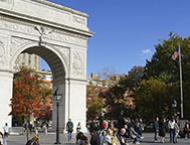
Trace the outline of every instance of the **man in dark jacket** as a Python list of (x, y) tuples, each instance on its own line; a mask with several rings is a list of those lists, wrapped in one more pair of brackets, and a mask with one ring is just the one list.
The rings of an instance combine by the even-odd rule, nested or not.
[(72, 138), (72, 134), (74, 126), (72, 121), (71, 120), (70, 118), (69, 121), (67, 123), (66, 128), (68, 135), (68, 140), (69, 142)]
[(159, 118), (157, 116), (156, 119), (154, 121), (153, 126), (154, 134), (154, 138), (155, 142), (157, 142), (159, 133)]
[(100, 138), (98, 133), (94, 130), (91, 132), (91, 136), (90, 143), (92, 145), (100, 145)]

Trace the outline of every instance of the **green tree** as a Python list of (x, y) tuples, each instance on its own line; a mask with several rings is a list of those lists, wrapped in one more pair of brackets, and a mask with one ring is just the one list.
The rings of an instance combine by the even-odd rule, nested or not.
[(107, 114), (108, 117), (112, 118), (117, 119), (118, 115), (119, 114), (124, 113), (125, 116), (131, 117), (136, 116), (135, 112), (134, 111), (134, 105), (132, 108), (128, 101), (128, 97), (133, 97), (134, 92), (135, 92), (138, 87), (138, 85), (140, 82), (143, 76), (144, 70), (144, 68), (139, 66), (135, 66), (129, 71), (128, 75), (126, 75), (120, 76), (120, 79), (118, 83), (111, 87), (105, 96), (106, 96), (106, 105), (108, 106), (109, 110)]
[(88, 105), (87, 116), (88, 120), (91, 120), (96, 119), (100, 116), (101, 116), (102, 111), (103, 107), (102, 99), (98, 97), (94, 97), (91, 102), (90, 101)]
[(158, 115), (161, 116), (168, 116), (169, 113), (170, 115), (170, 111), (171, 107), (167, 105), (170, 104), (170, 97), (167, 92), (168, 90), (167, 84), (163, 81), (152, 77), (146, 80), (142, 80), (135, 94), (135, 98), (136, 110), (139, 115), (145, 117), (143, 118), (149, 119), (154, 117)]
[[(189, 107), (188, 103), (190, 100), (190, 96), (188, 95), (190, 92), (190, 87), (189, 89), (190, 81), (190, 37), (186, 38), (183, 38), (174, 34), (170, 33), (169, 38), (166, 40), (160, 41), (160, 43), (155, 46), (156, 50), (151, 60), (146, 62), (144, 79), (149, 80), (151, 77), (157, 79), (161, 79), (168, 87), (167, 95), (170, 96), (171, 101), (169, 103), (168, 101), (168, 106), (171, 106), (171, 103), (172, 99), (176, 99), (178, 103), (177, 108), (178, 111), (180, 111), (180, 90), (179, 85), (180, 87), (179, 76), (179, 64), (178, 60), (172, 60), (172, 55), (176, 49), (179, 45), (180, 43), (181, 49), (182, 60), (183, 76), (183, 80), (184, 100), (184, 114), (185, 118), (190, 118), (190, 112), (189, 114), (190, 106)], [(165, 101), (164, 99), (163, 97), (163, 101)]]

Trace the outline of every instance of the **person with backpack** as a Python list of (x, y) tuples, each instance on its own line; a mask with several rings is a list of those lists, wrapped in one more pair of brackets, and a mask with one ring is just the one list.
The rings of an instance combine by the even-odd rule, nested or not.
[(66, 129), (68, 134), (68, 140), (69, 142), (72, 138), (72, 134), (74, 126), (72, 121), (70, 120), (72, 119), (69, 119), (66, 125)]

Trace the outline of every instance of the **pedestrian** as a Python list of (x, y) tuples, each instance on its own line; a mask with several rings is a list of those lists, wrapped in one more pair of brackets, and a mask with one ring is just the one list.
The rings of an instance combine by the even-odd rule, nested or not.
[(161, 119), (160, 118), (159, 125), (159, 135), (161, 138), (161, 142), (164, 143), (165, 143), (166, 129), (167, 127), (165, 118)]
[(126, 123), (125, 124), (125, 120), (123, 116), (124, 115), (120, 115), (118, 118), (117, 123), (117, 127), (120, 131), (121, 128), (124, 128)]
[(66, 129), (68, 134), (68, 140), (69, 142), (72, 138), (72, 134), (74, 126), (72, 121), (70, 120), (72, 119), (69, 119), (66, 125)]
[(39, 140), (39, 136), (37, 135), (36, 134), (33, 138), (27, 141), (26, 145), (40, 145)]
[(190, 134), (189, 136), (190, 132), (190, 125), (189, 121), (186, 121), (184, 128), (185, 138), (190, 138)]
[(100, 137), (98, 133), (94, 130), (92, 130), (91, 133), (90, 145), (101, 145), (100, 142)]
[(30, 122), (28, 125), (30, 135), (32, 132), (33, 126)]
[(104, 145), (106, 141), (106, 131), (102, 130), (99, 135), (100, 139), (100, 145)]
[(81, 130), (81, 124), (82, 123), (78, 122), (76, 130), (78, 134)]
[(118, 132), (117, 137), (119, 141), (120, 145), (130, 145), (128, 144), (126, 139), (127, 139), (126, 133), (126, 129), (125, 128), (121, 128), (119, 131), (119, 134)]
[(156, 117), (153, 124), (154, 136), (154, 141), (157, 142), (158, 141), (159, 127), (159, 117)]
[(101, 130), (107, 130), (108, 126), (108, 124), (107, 120), (103, 120), (101, 124)]
[(83, 132), (79, 132), (76, 137), (76, 144), (79, 145), (88, 145), (88, 138), (85, 136)]
[(96, 131), (98, 131), (99, 130), (96, 120), (92, 120), (89, 124), (89, 129), (90, 133), (95, 130)]
[(141, 117), (140, 119), (136, 119), (135, 124), (135, 130), (141, 137), (142, 135), (142, 133), (144, 129), (144, 125)]
[(129, 129), (129, 132), (130, 136), (133, 140), (133, 143), (138, 144), (140, 144), (140, 139), (143, 139), (145, 137), (142, 137), (135, 131), (134, 126), (135, 128), (134, 122), (132, 122), (128, 125)]
[(8, 137), (9, 133), (9, 128), (7, 123), (6, 122), (4, 128), (3, 126), (4, 134), (4, 138)]
[(44, 123), (43, 128), (45, 134), (48, 134), (48, 127), (47, 123)]
[(119, 145), (120, 144), (118, 139), (117, 138), (114, 134), (114, 131), (112, 129), (108, 129), (106, 132), (105, 141), (104, 145)]
[(169, 129), (170, 133), (169, 131), (170, 135), (170, 143), (175, 143), (175, 130), (174, 125), (175, 127), (175, 121), (173, 117), (171, 117), (173, 118), (169, 120), (168, 125)]
[(174, 126), (175, 132), (175, 143), (179, 142), (178, 141), (178, 135), (180, 131), (179, 125), (178, 124), (176, 119)]

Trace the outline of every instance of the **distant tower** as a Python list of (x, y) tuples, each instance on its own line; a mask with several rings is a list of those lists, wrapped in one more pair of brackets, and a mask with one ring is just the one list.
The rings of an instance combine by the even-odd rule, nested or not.
[(25, 66), (29, 68), (33, 69), (37, 71), (40, 71), (40, 57), (36, 55), (33, 54), (23, 53), (21, 54), (20, 54), (16, 61), (15, 70), (16, 72), (20, 70), (18, 69), (22, 66)]

